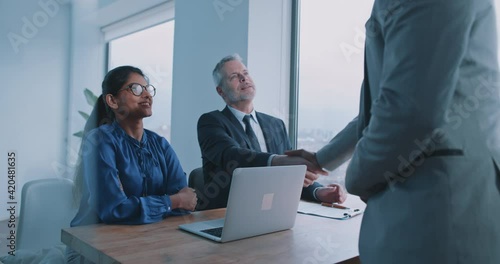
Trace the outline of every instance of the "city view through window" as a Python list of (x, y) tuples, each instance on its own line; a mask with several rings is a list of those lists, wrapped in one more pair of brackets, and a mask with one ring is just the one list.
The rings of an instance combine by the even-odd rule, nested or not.
[[(299, 81), (298, 134), (298, 142), (297, 147), (312, 151), (316, 151), (326, 144), (354, 118), (358, 113), (361, 82), (363, 78), (363, 68), (365, 31), (364, 26), (369, 17), (373, 1), (351, 1), (309, 0), (300, 2), (300, 34)], [(331, 172), (329, 177), (321, 177), (319, 181), (323, 183), (344, 183), (346, 164)]]

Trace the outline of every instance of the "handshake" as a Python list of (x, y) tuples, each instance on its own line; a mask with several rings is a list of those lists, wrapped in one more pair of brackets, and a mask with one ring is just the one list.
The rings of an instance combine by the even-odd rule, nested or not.
[[(271, 162), (271, 166), (298, 165), (306, 165), (307, 169), (304, 181), (303, 187), (307, 187), (311, 185), (318, 179), (320, 175), (328, 175), (328, 172), (323, 169), (319, 164), (317, 160), (314, 152), (310, 152), (303, 149), (287, 151), (286, 150), (285, 155), (278, 155), (274, 156)], [(335, 184), (331, 184), (327, 186), (318, 188), (315, 192), (317, 198), (322, 202), (335, 203), (335, 202), (340, 203), (344, 202), (346, 198), (346, 194), (340, 186)]]

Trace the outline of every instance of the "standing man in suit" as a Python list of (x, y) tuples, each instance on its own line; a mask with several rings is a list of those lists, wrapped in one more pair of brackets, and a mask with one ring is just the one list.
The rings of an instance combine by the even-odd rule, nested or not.
[(500, 172), (500, 97), (494, 0), (463, 0), (403, 1), (375, 0), (372, 14), (366, 25), (365, 76), (362, 88), (360, 114), (326, 146), (315, 154), (303, 150), (291, 152), (331, 170), (353, 155), (346, 174), (346, 187), (349, 192), (361, 196), (367, 203), (360, 234), (359, 247), (361, 263), (500, 263)]
[(205, 182), (205, 187), (201, 194), (197, 208), (199, 210), (226, 207), (232, 173), (235, 168), (243, 167), (269, 166), (278, 164), (282, 165), (303, 164), (308, 165), (308, 171), (304, 180), (303, 199), (326, 202), (343, 202), (346, 196), (341, 187), (334, 184), (325, 187), (313, 181), (318, 177), (316, 173), (322, 173), (318, 166), (300, 157), (289, 157), (282, 154), (291, 147), (283, 120), (256, 111), (253, 106), (253, 101), (256, 91), (253, 81), (239, 55), (235, 54), (224, 58), (216, 65), (213, 71), (213, 77), (217, 92), (228, 105), (221, 111), (218, 110), (203, 114), (198, 120), (198, 138), (201, 149)]

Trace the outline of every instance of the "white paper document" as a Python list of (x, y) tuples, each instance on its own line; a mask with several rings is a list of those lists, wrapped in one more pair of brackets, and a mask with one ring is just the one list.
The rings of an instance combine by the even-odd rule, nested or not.
[(364, 210), (359, 208), (351, 208), (341, 209), (332, 207), (322, 206), (321, 204), (312, 202), (300, 201), (298, 209), (298, 213), (317, 216), (335, 219), (342, 220), (349, 219), (357, 215), (362, 214)]

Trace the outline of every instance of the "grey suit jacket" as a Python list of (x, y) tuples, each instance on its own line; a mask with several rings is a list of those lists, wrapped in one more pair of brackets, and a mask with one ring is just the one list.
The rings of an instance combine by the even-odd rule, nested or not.
[[(267, 166), (269, 157), (273, 154), (282, 154), (291, 147), (285, 126), (282, 120), (260, 112), (256, 112), (256, 116), (263, 132), (268, 152), (258, 152), (251, 150), (250, 142), (241, 124), (226, 106), (222, 111), (218, 110), (203, 114), (198, 121), (198, 139), (202, 155), (204, 178), (205, 176), (205, 188), (199, 195), (197, 209), (201, 210), (226, 207), (233, 170), (239, 167), (248, 167)], [(302, 196), (303, 199), (314, 200), (313, 193), (314, 189), (322, 185), (315, 183), (303, 189)]]
[(500, 263), (500, 182), (498, 168), (500, 161), (500, 98), (497, 52), (497, 41), (494, 8), (491, 0), (405, 0), (401, 1), (375, 0), (371, 16), (366, 25), (365, 76), (362, 88), (360, 112), (356, 120), (352, 122), (329, 145), (317, 152), (318, 162), (334, 167), (349, 157), (350, 151), (354, 150), (346, 175), (346, 187), (349, 192), (367, 199), (367, 209), (364, 215), (359, 244), (360, 255), (362, 263)]

